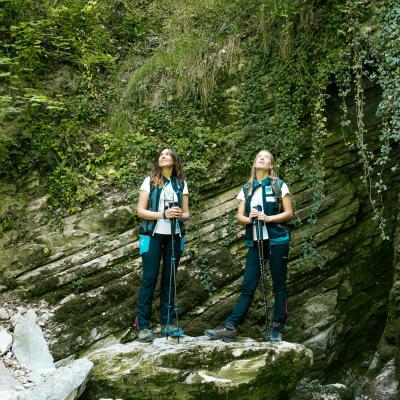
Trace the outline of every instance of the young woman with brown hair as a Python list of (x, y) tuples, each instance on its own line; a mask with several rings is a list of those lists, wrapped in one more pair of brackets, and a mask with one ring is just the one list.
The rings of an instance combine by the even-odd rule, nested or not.
[(183, 331), (174, 325), (178, 316), (178, 311), (176, 301), (176, 272), (184, 245), (184, 227), (183, 222), (189, 218), (189, 194), (187, 184), (184, 179), (182, 163), (178, 154), (173, 148), (165, 147), (156, 156), (150, 176), (146, 177), (141, 186), (137, 210), (138, 215), (141, 219), (140, 234), (140, 253), (143, 265), (143, 273), (137, 301), (137, 323), (139, 331), (138, 340), (144, 342), (152, 342), (156, 336), (150, 329), (150, 322), (152, 310), (152, 301), (159, 274), (161, 258), (163, 261), (160, 290), (160, 321), (163, 335), (181, 336)]

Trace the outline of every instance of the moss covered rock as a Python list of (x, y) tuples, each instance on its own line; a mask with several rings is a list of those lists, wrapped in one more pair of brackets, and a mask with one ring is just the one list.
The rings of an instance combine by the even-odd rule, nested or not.
[(156, 339), (152, 345), (133, 342), (125, 345), (117, 344), (96, 350), (86, 355), (94, 362), (94, 369), (83, 398), (89, 400), (105, 397), (148, 400), (175, 399), (189, 400), (193, 399), (219, 399), (270, 400), (287, 398), (294, 389), (304, 372), (312, 362), (312, 352), (303, 346), (284, 342), (276, 344), (259, 343), (250, 339), (232, 343), (225, 343), (218, 341), (210, 341), (202, 337), (183, 337), (179, 343), (168, 341), (164, 338)]

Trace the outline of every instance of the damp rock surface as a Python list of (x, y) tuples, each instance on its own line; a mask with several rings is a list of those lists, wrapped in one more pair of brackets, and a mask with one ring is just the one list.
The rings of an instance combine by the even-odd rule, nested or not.
[(100, 398), (115, 398), (151, 400), (166, 399), (242, 399), (247, 400), (258, 399), (279, 399), (290, 395), (304, 372), (312, 364), (312, 352), (301, 345), (282, 342), (275, 344), (261, 343), (251, 339), (245, 338), (237, 342), (229, 343), (208, 340), (204, 337), (191, 337), (185, 336), (179, 343), (163, 338), (156, 339), (151, 345), (134, 342), (126, 344), (116, 344), (89, 352), (86, 356), (95, 364), (82, 400), (96, 400)]

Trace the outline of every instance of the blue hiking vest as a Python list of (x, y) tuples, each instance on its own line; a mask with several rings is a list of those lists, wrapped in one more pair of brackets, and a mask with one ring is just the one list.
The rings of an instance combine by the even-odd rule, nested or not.
[[(158, 212), (161, 193), (163, 188), (154, 185), (150, 180), (150, 190), (149, 199), (148, 210)], [(184, 187), (184, 180), (179, 179), (172, 175), (171, 180), (171, 184), (174, 191), (177, 195), (179, 207), (182, 207), (182, 199)], [(142, 219), (141, 224), (139, 229), (139, 233), (143, 235), (153, 235), (157, 222), (157, 220), (150, 220)], [(185, 233), (184, 226), (183, 222), (179, 220), (180, 234), (183, 237)], [(163, 177), (164, 186), (169, 180)]]
[[(247, 217), (249, 216), (251, 209), (250, 205), (255, 189), (261, 185), (262, 191), (263, 207), (264, 213), (270, 216), (280, 214), (279, 198), (279, 194), (275, 193), (269, 177), (267, 177), (260, 183), (255, 179), (253, 183), (253, 187), (247, 196), (246, 193), (249, 186), (248, 182), (242, 187), (245, 195), (245, 212)], [(290, 233), (285, 223), (265, 223), (268, 233), (270, 245), (289, 243), (290, 239)], [(245, 230), (245, 237), (246, 245), (252, 248), (254, 244), (253, 241), (257, 239), (253, 237), (253, 224), (247, 224)], [(284, 181), (278, 178), (279, 187), (282, 188)]]

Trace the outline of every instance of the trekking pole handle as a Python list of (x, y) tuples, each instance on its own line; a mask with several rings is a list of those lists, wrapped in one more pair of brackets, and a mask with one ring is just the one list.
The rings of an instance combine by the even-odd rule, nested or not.
[[(176, 222), (176, 218), (174, 216), (173, 218), (169, 218), (171, 222), (171, 235), (174, 235), (176, 230), (176, 225), (175, 227)], [(170, 209), (174, 207), (179, 207), (179, 203), (177, 202), (169, 202), (168, 205), (167, 209)]]
[[(260, 212), (261, 210), (262, 212), (262, 206), (260, 205), (258, 205), (254, 207), (253, 208)], [(258, 218), (253, 218), (253, 224), (256, 225), (257, 225), (258, 221)]]
[[(177, 202), (169, 202), (167, 206), (166, 208), (165, 206), (165, 210), (171, 209), (175, 207), (179, 207), (179, 203)], [(177, 220), (176, 219), (174, 216), (173, 218), (169, 218), (169, 219), (173, 220)]]
[(168, 210), (169, 208), (178, 207), (179, 205), (179, 203), (177, 202), (169, 202), (168, 204), (168, 208), (167, 206)]

